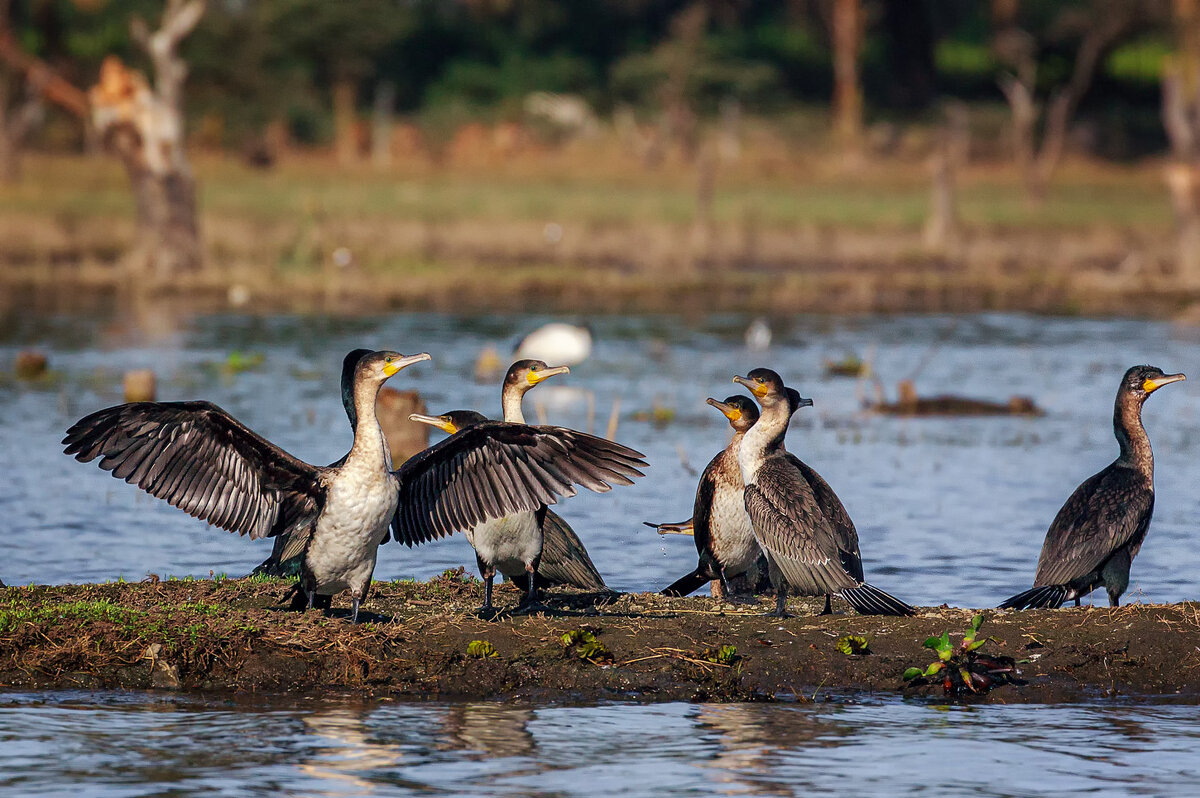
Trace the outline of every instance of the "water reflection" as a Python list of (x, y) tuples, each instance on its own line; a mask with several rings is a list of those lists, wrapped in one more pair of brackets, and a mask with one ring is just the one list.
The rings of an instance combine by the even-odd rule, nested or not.
[(495, 704), (353, 704), (292, 700), (247, 704), (122, 693), (0, 695), (0, 792), (25, 795), (75, 793), (113, 795), (406, 795), (432, 793), (482, 795), (791, 795), (812, 793), (872, 796), (951, 794), (1058, 796), (1086, 792), (1161, 794), (1165, 784), (1182, 788), (1200, 778), (1200, 709), (1192, 706), (1134, 705), (939, 707), (897, 700), (811, 705), (610, 705), (587, 707), (510, 706)]

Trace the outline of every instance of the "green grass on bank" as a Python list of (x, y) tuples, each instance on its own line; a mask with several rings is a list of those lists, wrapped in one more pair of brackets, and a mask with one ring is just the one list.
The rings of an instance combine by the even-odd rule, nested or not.
[[(369, 219), (425, 220), (430, 222), (521, 221), (632, 225), (648, 223), (685, 224), (696, 217), (696, 168), (681, 163), (656, 170), (580, 168), (573, 170), (528, 161), (476, 170), (464, 168), (373, 171), (364, 166), (346, 172), (324, 159), (306, 156), (269, 171), (250, 170), (231, 160), (204, 156), (196, 160), (204, 218), (250, 220), (268, 223), (309, 219), (323, 223)], [(722, 165), (716, 173), (712, 213), (715, 223), (764, 226), (821, 225), (866, 229), (919, 227), (926, 217), (929, 201), (928, 171), (924, 164), (879, 164), (842, 174), (794, 163), (773, 165), (763, 162)], [(1104, 226), (1166, 230), (1173, 221), (1159, 166), (1124, 167), (1076, 163), (1061, 170), (1043, 206), (1030, 205), (1013, 167), (973, 167), (962, 174), (958, 192), (960, 217), (966, 225), (1077, 229)], [(114, 159), (102, 157), (33, 156), (25, 159), (23, 180), (15, 185), (0, 186), (0, 213), (47, 219), (53, 223), (131, 217), (134, 210), (125, 175)]]

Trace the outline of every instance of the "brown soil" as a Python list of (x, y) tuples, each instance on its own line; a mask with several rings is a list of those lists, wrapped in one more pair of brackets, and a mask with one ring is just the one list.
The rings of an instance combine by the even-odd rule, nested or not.
[[(587, 701), (605, 699), (714, 701), (808, 699), (821, 695), (902, 691), (901, 671), (933, 660), (921, 641), (949, 629), (953, 638), (968, 626), (972, 610), (927, 608), (911, 619), (816, 614), (815, 601), (792, 602), (796, 617), (780, 621), (761, 614), (770, 605), (735, 606), (704, 598), (669, 599), (653, 594), (605, 595), (550, 593), (547, 614), (483, 620), (474, 614), (482, 596), (479, 582), (451, 574), (427, 583), (377, 583), (358, 626), (350, 625), (344, 599), (330, 613), (285, 611), (282, 605), (289, 583), (242, 580), (176, 581), (3, 589), (0, 593), (0, 686), (11, 688), (157, 688), (238, 692), (354, 693), (380, 696)], [(1069, 701), (1118, 694), (1200, 700), (1200, 603), (988, 613), (982, 632), (994, 637), (985, 650), (1017, 658), (1025, 685), (999, 687), (982, 700), (1001, 702)], [(579, 628), (593, 633), (608, 651), (584, 660), (564, 647), (561, 636)], [(871, 653), (855, 657), (838, 652), (837, 640), (846, 634), (866, 636)], [(739, 659), (727, 665), (709, 660), (721, 646), (734, 646)], [(478, 658), (467, 653), (476, 639), (492, 644), (497, 656)], [(499, 589), (498, 606), (515, 606), (516, 590)]]

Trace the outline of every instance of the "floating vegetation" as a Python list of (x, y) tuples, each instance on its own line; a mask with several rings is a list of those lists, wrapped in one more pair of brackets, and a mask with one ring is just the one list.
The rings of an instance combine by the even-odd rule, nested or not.
[(860, 656), (870, 654), (869, 644), (866, 637), (854, 635), (845, 635), (837, 640), (836, 645), (836, 649), (840, 652), (848, 656)]
[(265, 363), (266, 359), (264, 353), (244, 353), (239, 350), (232, 350), (222, 365), (222, 371), (228, 374), (236, 374), (261, 368)]
[(482, 659), (487, 658), (495, 658), (499, 656), (497, 651), (493, 644), (485, 640), (472, 640), (467, 647), (466, 652), (469, 657)]
[(634, 411), (630, 417), (632, 421), (648, 422), (658, 427), (665, 427), (676, 419), (676, 413), (675, 409), (663, 406), (656, 403), (651, 409)]
[(905, 670), (902, 677), (911, 686), (933, 685), (941, 684), (946, 696), (958, 696), (964, 689), (976, 694), (984, 694), (994, 687), (1005, 684), (1023, 684), (1016, 668), (1016, 662), (1012, 657), (983, 655), (980, 650), (990, 638), (979, 638), (978, 633), (983, 621), (983, 614), (978, 614), (972, 619), (970, 627), (959, 646), (955, 647), (950, 641), (948, 631), (944, 631), (941, 636), (932, 636), (926, 639), (922, 646), (936, 652), (939, 658), (924, 668), (912, 667)]
[(838, 377), (849, 377), (854, 378), (870, 376), (870, 365), (854, 353), (849, 353), (839, 360), (825, 359), (823, 363), (825, 378)]
[(613, 656), (609, 649), (597, 638), (594, 632), (584, 629), (580, 629), (567, 632), (561, 636), (560, 641), (566, 654), (598, 664), (611, 663), (613, 660)]

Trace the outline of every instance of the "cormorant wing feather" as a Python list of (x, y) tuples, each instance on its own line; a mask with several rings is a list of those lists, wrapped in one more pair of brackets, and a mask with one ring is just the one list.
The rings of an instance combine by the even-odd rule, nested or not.
[(745, 488), (746, 509), (751, 519), (756, 537), (767, 552), (770, 560), (780, 569), (790, 585), (803, 594), (835, 593), (845, 588), (857, 585), (860, 581), (849, 574), (843, 565), (837, 534), (817, 503), (811, 486), (790, 460), (783, 458), (769, 458), (757, 471), (754, 484)]
[(693, 508), (692, 525), (694, 541), (698, 553), (702, 555), (709, 550), (711, 543), (711, 531), (710, 527), (716, 490), (715, 473), (720, 468), (720, 461), (724, 452), (721, 452), (712, 460), (702, 473), (697, 488)]
[(551, 584), (560, 585), (570, 585), (584, 590), (599, 591), (605, 590), (606, 586), (582, 542), (567, 522), (551, 510), (546, 510), (542, 525), (543, 547), (537, 573)]
[(609, 491), (612, 484), (630, 485), (646, 465), (639, 452), (605, 439), (562, 427), (489, 422), (466, 428), (409, 459), (395, 473), (399, 483), (399, 503), (392, 530), (393, 536), (411, 546), (474, 527), (486, 520), (522, 511), (533, 511), (557, 501), (557, 496), (574, 496), (576, 484), (598, 492)]
[(1152, 515), (1154, 499), (1152, 487), (1141, 473), (1133, 468), (1114, 463), (1082, 483), (1058, 512), (1048, 531), (1043, 545), (1035, 578), (1034, 586), (1067, 584), (1096, 570), (1117, 550), (1130, 543), (1139, 546), (1148, 528)]
[(814, 499), (821, 511), (829, 521), (834, 532), (842, 563), (846, 571), (858, 581), (864, 581), (864, 577), (857, 531), (842, 503), (828, 483), (813, 469), (791, 453), (787, 453), (787, 457), (800, 471), (801, 475), (808, 483), (813, 492)]
[(218, 406), (204, 401), (144, 402), (124, 404), (97, 411), (76, 422), (63, 438), (66, 453), (85, 463), (100, 457), (99, 467), (186, 512), (223, 529), (249, 535), (253, 539), (276, 535), (298, 526), (307, 526), (318, 512), (323, 492), (318, 479), (321, 469), (300, 461), (241, 424)]

